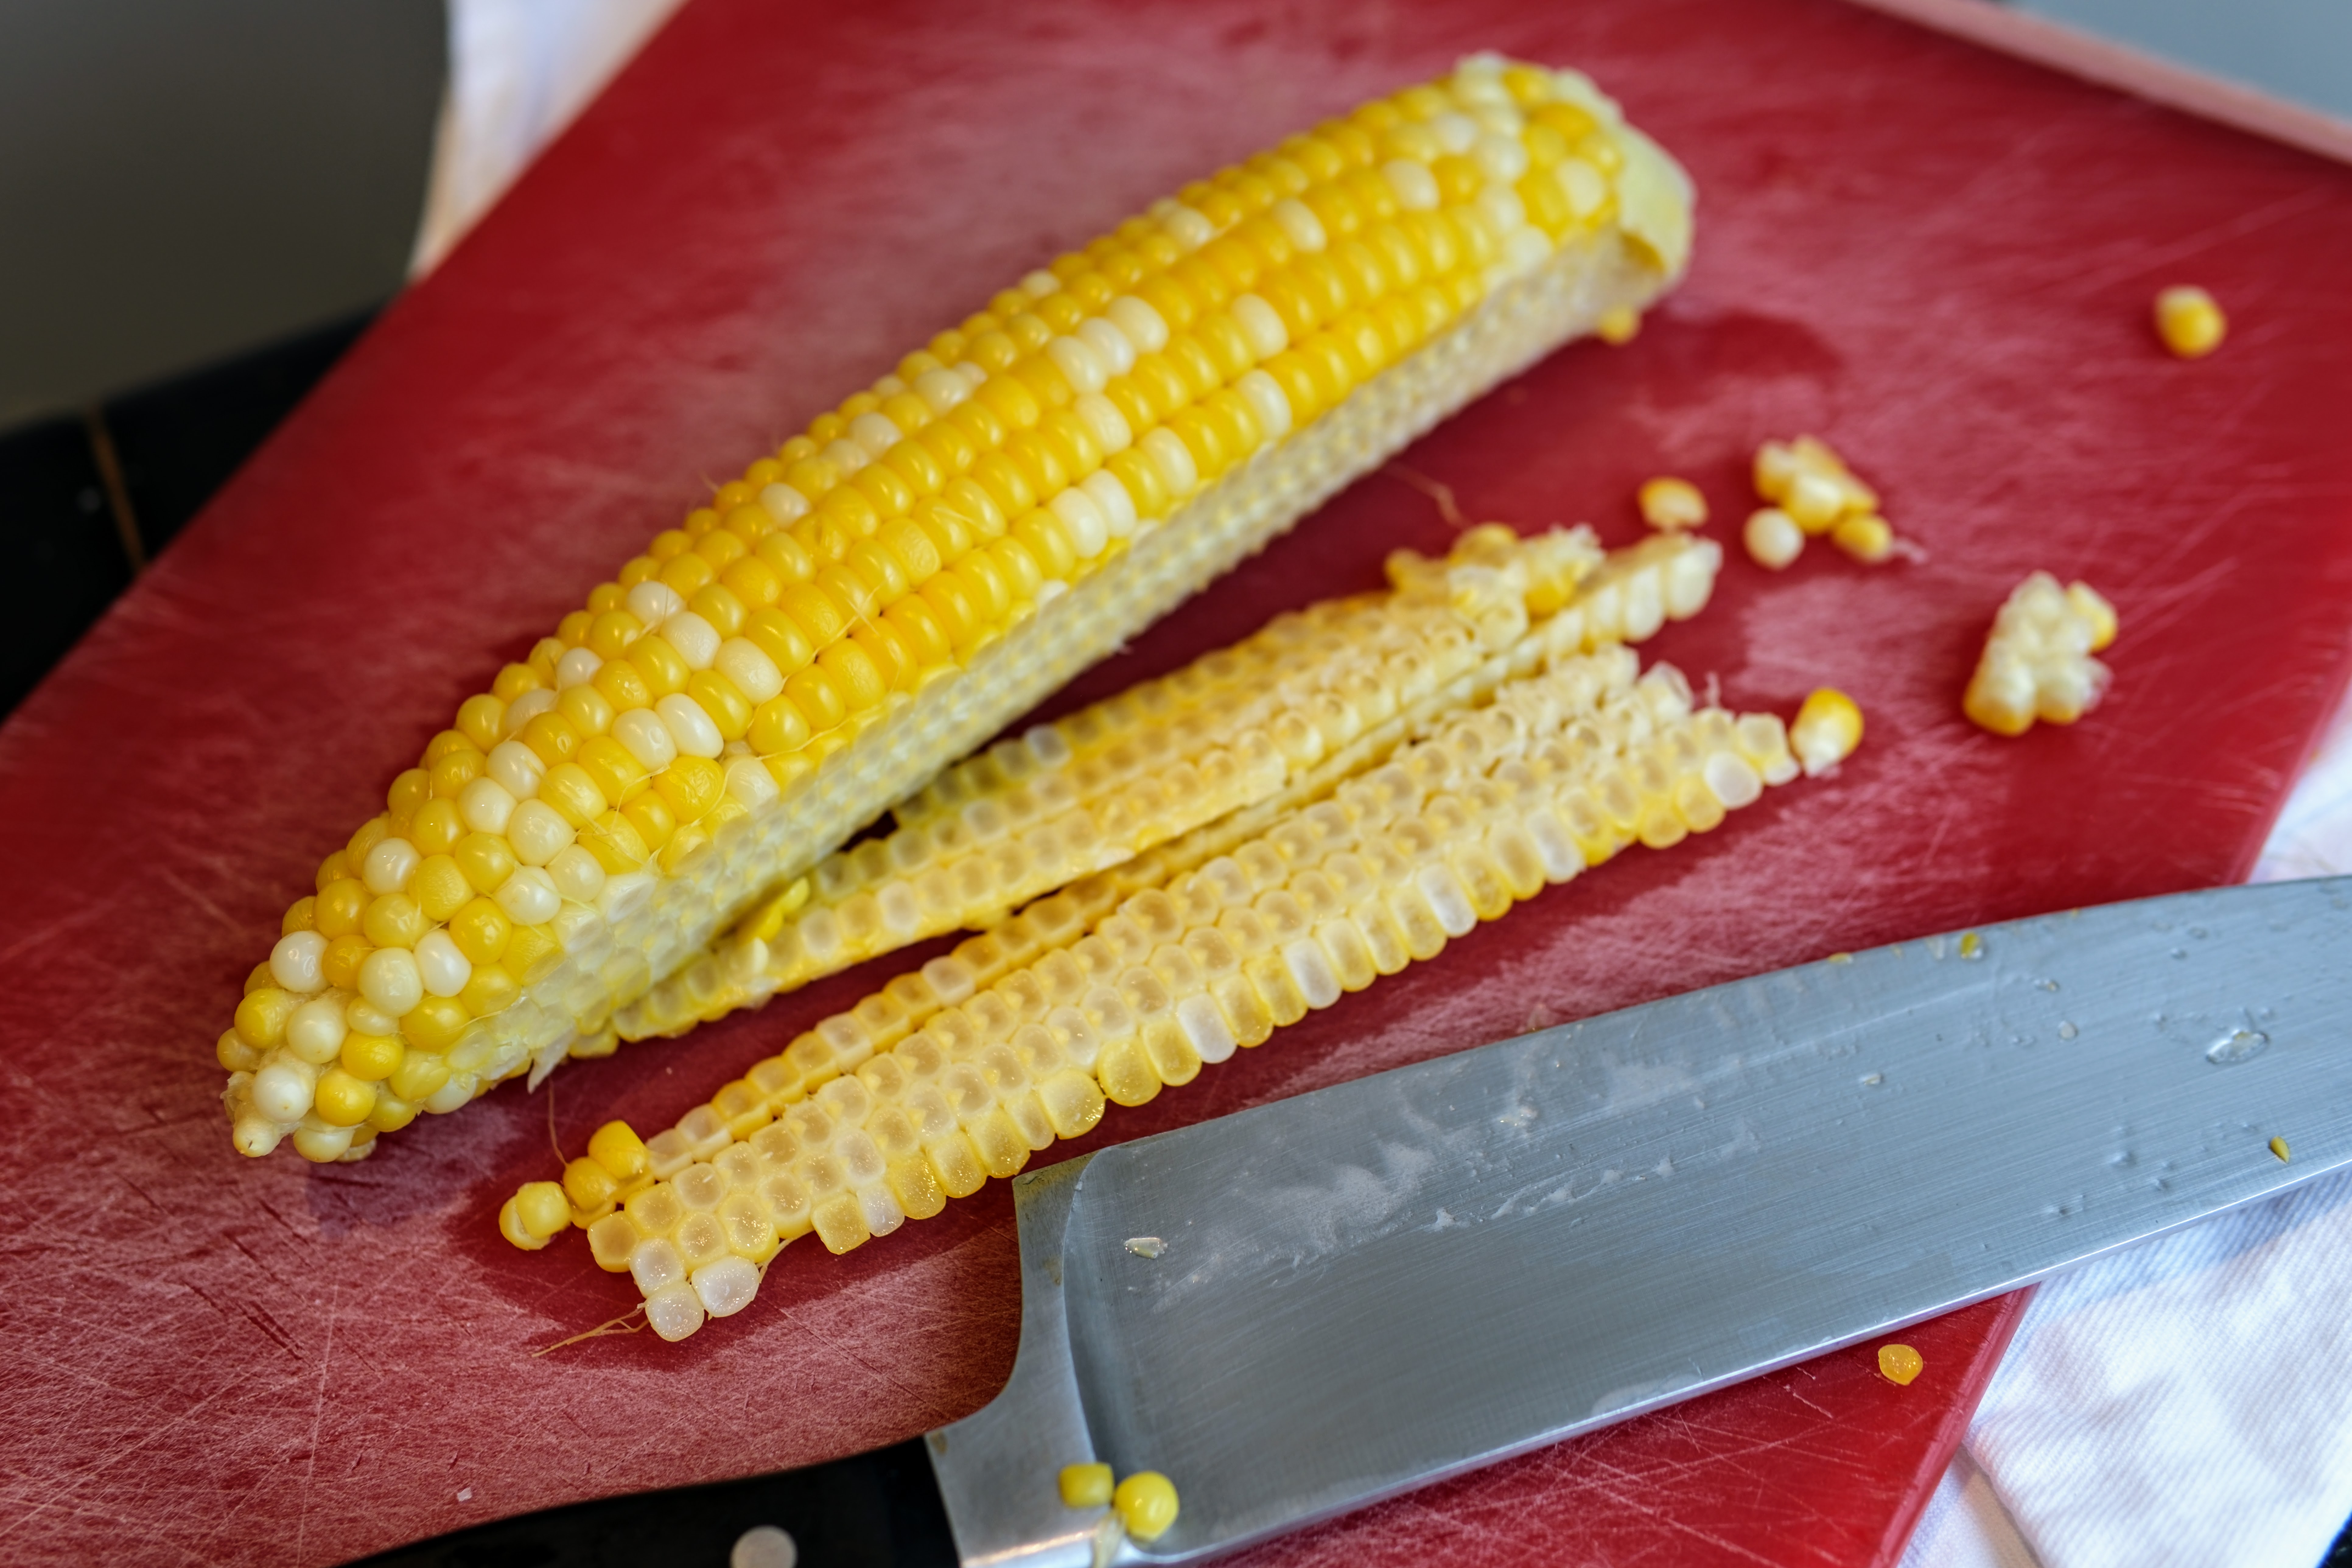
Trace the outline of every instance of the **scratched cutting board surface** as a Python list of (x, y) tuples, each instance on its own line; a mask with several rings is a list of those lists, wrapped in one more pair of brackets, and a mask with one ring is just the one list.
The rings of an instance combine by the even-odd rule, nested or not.
[[(1695, 271), (1629, 348), (1570, 347), (1408, 453), (1478, 518), (1592, 522), (1624, 542), (1638, 480), (1675, 470), (1704, 485), (1727, 537), (1747, 508), (1742, 458), (1760, 437), (1818, 430), (1863, 467), (1926, 562), (1866, 571), (1820, 547), (1781, 577), (1733, 555), (1713, 607), (1652, 646), (1740, 706), (1780, 710), (1833, 682), (1869, 713), (1865, 747), (1832, 779), (1800, 783), (1671, 855), (1635, 851), (1096, 1133), (1090, 1148), (1571, 1017), (1872, 942), (2239, 876), (2345, 675), (2351, 561), (2352, 173), (1823, 0), (1397, 5), (1121, 3), (1013, 11), (696, 0), (430, 280), (399, 301), (292, 421), (0, 732), (0, 1034), (9, 1222), (0, 1255), (0, 1555), (13, 1562), (319, 1563), (565, 1499), (799, 1464), (898, 1437), (974, 1409), (1007, 1372), (1018, 1310), (1010, 1202), (1003, 1185), (845, 1259), (793, 1247), (751, 1309), (680, 1346), (616, 1336), (530, 1354), (632, 1304), (574, 1239), (527, 1257), (495, 1237), (496, 1204), (611, 1115), (658, 1126), (879, 976), (850, 975), (672, 1044), (646, 1044), (407, 1131), (366, 1164), (322, 1169), (230, 1152), (209, 1044), (287, 902), (457, 704), (696, 495), (1010, 279), (1199, 174), (1484, 46), (1587, 68), (1691, 168), (1703, 193)], [(1876, 1378), (1865, 1346), (1261, 1547), (1256, 1563), (1887, 1562), (1960, 1432), (2014, 1320), (2015, 1298), (1912, 1330), (1928, 1372), (1907, 1390)], [(1081, 684), (1099, 695), (1318, 596), (1370, 586), (1390, 547), (1441, 548), (1447, 529), (1416, 490), (1370, 478)], [(2007, 742), (1970, 730), (1956, 702), (1993, 608), (2029, 568), (2087, 575), (2122, 607), (2114, 695), (2088, 722)], [(2213, 288), (2237, 327), (2217, 359), (2177, 363), (2148, 335), (2151, 295), (2181, 279)]]

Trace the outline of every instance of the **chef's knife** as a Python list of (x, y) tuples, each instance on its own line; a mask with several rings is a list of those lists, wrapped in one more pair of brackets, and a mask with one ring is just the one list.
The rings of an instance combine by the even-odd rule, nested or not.
[[(2070, 1265), (2352, 1163), (2352, 878), (2181, 894), (1916, 941), (1729, 984), (1381, 1074), (1076, 1159), (1016, 1180), (1024, 1321), (1012, 1380), (988, 1407), (917, 1440), (806, 1470), (562, 1507), (383, 1554), (376, 1564), (622, 1563), (1079, 1567), (1107, 1543), (1120, 1562), (1189, 1563), (2009, 1290)], [(1060, 1468), (1090, 1459), (1171, 1477), (1182, 1505), (1173, 1528), (1141, 1546), (1059, 1501)]]

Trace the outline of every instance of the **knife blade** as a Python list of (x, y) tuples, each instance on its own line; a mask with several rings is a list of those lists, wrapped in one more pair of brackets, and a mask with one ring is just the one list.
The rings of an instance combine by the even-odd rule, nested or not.
[[(633, 1562), (631, 1537), (681, 1549), (658, 1560), (753, 1563), (788, 1539), (804, 1564), (934, 1563), (1067, 1568), (1097, 1561), (1190, 1563), (1946, 1311), (2352, 1163), (2352, 878), (2181, 894), (1928, 938), (1744, 980), (1445, 1057), (1102, 1151), (1016, 1179), (1024, 1314), (1014, 1372), (995, 1402), (920, 1440), (808, 1471), (554, 1509), (371, 1559), (385, 1564), (497, 1561), (496, 1550), (575, 1542), (561, 1561)], [(1058, 1500), (1059, 1468), (1090, 1459), (1171, 1477), (1183, 1506), (1170, 1531), (1142, 1546)]]

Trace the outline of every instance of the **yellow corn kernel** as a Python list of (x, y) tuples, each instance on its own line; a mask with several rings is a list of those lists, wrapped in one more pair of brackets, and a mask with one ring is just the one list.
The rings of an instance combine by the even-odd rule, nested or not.
[(1898, 1385), (1907, 1385), (1916, 1380), (1924, 1369), (1924, 1359), (1916, 1349), (1906, 1344), (1889, 1343), (1879, 1347), (1876, 1355), (1877, 1370), (1889, 1381)]
[(1604, 312), (1596, 325), (1596, 335), (1604, 342), (1613, 346), (1621, 346), (1633, 341), (1639, 333), (1642, 322), (1641, 312), (1629, 306), (1616, 306)]
[(2201, 288), (2177, 285), (2161, 290), (2155, 300), (2154, 318), (2158, 333), (2169, 351), (2181, 359), (2196, 359), (2210, 354), (2221, 345), (2227, 332), (2227, 320), (2212, 296)]
[(626, 1122), (617, 1121), (604, 1123), (590, 1138), (587, 1155), (618, 1182), (631, 1181), (647, 1173), (651, 1167), (650, 1156), (646, 1145)]
[(1114, 1475), (1110, 1465), (1097, 1462), (1066, 1465), (1058, 1474), (1058, 1489), (1064, 1507), (1071, 1509), (1091, 1509), (1107, 1507), (1111, 1503), (1114, 1493)]
[(1843, 760), (1858, 746), (1863, 731), (1863, 716), (1857, 705), (1843, 692), (1826, 688), (1815, 690), (1805, 700), (1789, 733), (1790, 746), (1808, 776), (1818, 775)]
[(1154, 1470), (1135, 1473), (1118, 1482), (1111, 1502), (1129, 1535), (1139, 1542), (1150, 1542), (1164, 1534), (1176, 1520), (1180, 1508), (1176, 1488), (1167, 1477)]
[(1696, 528), (1706, 524), (1709, 512), (1704, 495), (1691, 483), (1676, 477), (1654, 478), (1641, 485), (1636, 500), (1644, 521), (1653, 528), (1668, 531)]
[(1870, 564), (1883, 563), (1895, 553), (1895, 536), (1891, 527), (1882, 517), (1873, 515), (1845, 516), (1836, 523), (1832, 531), (1832, 541), (1836, 547), (1853, 559)]
[(1788, 513), (1776, 506), (1753, 510), (1743, 528), (1743, 542), (1750, 558), (1769, 570), (1780, 571), (1793, 563), (1804, 548), (1805, 533)]

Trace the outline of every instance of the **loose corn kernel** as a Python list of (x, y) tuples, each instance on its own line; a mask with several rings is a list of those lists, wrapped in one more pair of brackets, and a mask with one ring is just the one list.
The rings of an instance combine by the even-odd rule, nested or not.
[(1859, 562), (1874, 564), (1889, 559), (1895, 552), (1895, 540), (1890, 525), (1882, 518), (1873, 515), (1846, 516), (1837, 522), (1832, 531), (1832, 541), (1837, 548)]
[(1790, 744), (1808, 776), (1815, 776), (1835, 766), (1856, 749), (1863, 734), (1863, 717), (1857, 705), (1843, 693), (1825, 687), (1808, 695), (1789, 731)]
[(1924, 1369), (1924, 1359), (1915, 1348), (1906, 1344), (1890, 1343), (1879, 1347), (1876, 1355), (1877, 1366), (1882, 1375), (1898, 1385), (1909, 1385)]
[(2062, 591), (2050, 574), (2036, 571), (2013, 591), (1999, 612), (1962, 702), (1969, 719), (1999, 735), (2020, 736), (2038, 720), (2070, 724), (2097, 704), (2109, 681), (2109, 670), (2092, 654), (2109, 646), (2117, 631), (2117, 617), (2111, 604), (2080, 581)]
[(2191, 286), (2179, 286), (2163, 289), (2155, 300), (2154, 320), (2158, 335), (2170, 352), (2181, 359), (2200, 359), (2214, 352), (2221, 343), (2227, 331), (2227, 319), (2211, 295), (2203, 289)]
[(1743, 529), (1743, 542), (1751, 559), (1770, 570), (1780, 571), (1793, 563), (1804, 548), (1805, 533), (1789, 514), (1776, 506), (1758, 509), (1750, 514)]
[(1150, 1542), (1164, 1534), (1176, 1520), (1180, 1506), (1176, 1489), (1168, 1478), (1155, 1470), (1135, 1473), (1118, 1482), (1111, 1501), (1128, 1535), (1139, 1542)]
[(1114, 1472), (1109, 1465), (1097, 1462), (1064, 1466), (1058, 1476), (1059, 1494), (1065, 1508), (1087, 1509), (1107, 1507), (1111, 1503), (1114, 1494)]
[(1659, 477), (1643, 483), (1638, 493), (1639, 509), (1645, 522), (1653, 528), (1668, 531), (1696, 528), (1706, 524), (1709, 512), (1704, 495), (1692, 483), (1675, 477)]

